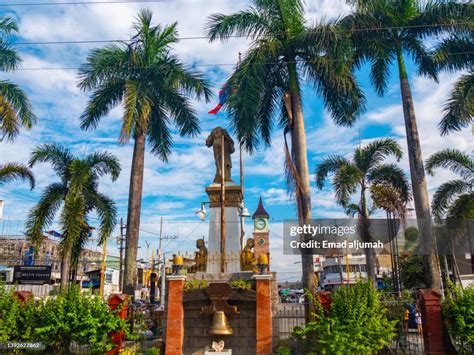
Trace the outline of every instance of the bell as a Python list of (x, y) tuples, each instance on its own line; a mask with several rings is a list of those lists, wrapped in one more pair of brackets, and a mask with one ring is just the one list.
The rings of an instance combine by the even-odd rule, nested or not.
[(232, 329), (229, 325), (228, 320), (224, 312), (222, 311), (216, 311), (213, 315), (213, 320), (212, 324), (209, 329), (208, 332), (209, 335), (229, 335), (233, 334), (233, 330)]

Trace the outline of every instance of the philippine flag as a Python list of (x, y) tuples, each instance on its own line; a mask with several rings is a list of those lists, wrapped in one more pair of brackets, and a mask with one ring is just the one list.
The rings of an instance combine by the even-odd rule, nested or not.
[(230, 88), (226, 85), (224, 85), (219, 92), (219, 103), (211, 110), (208, 113), (213, 115), (218, 113), (229, 97), (231, 92)]

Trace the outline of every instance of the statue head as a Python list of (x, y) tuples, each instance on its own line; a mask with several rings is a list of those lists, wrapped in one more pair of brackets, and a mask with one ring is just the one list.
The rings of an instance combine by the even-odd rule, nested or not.
[(249, 238), (248, 240), (247, 238), (246, 244), (246, 248), (249, 249), (254, 248), (255, 244), (255, 242), (253, 238)]
[(196, 241), (196, 248), (200, 249), (201, 248), (205, 246), (204, 238), (203, 240), (202, 238), (197, 240)]

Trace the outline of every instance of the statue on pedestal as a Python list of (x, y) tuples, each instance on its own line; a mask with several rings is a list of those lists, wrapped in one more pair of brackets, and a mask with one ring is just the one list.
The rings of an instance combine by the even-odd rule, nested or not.
[(231, 154), (235, 152), (234, 142), (226, 130), (220, 127), (217, 127), (212, 130), (210, 134), (206, 140), (206, 147), (213, 147), (214, 156), (216, 168), (216, 172), (213, 183), (220, 183), (221, 181), (222, 150), (222, 137), (224, 137), (224, 181), (228, 182), (232, 181), (231, 176), (232, 161), (231, 160)]
[(256, 266), (256, 259), (253, 250), (255, 243), (253, 238), (248, 238), (245, 246), (241, 253), (241, 271), (251, 271), (255, 272), (258, 270)]
[(195, 252), (194, 263), (188, 270), (188, 273), (202, 272), (206, 272), (207, 263), (208, 255), (208, 251), (205, 245), (204, 239), (198, 239), (196, 242), (196, 248), (199, 250)]

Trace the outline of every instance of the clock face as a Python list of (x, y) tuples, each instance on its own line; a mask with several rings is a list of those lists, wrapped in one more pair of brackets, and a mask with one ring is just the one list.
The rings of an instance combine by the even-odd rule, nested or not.
[(260, 245), (264, 245), (265, 243), (265, 239), (263, 238), (259, 238), (257, 243)]
[(258, 230), (262, 230), (266, 227), (267, 223), (265, 220), (265, 219), (260, 218), (256, 220), (255, 225), (256, 229)]

